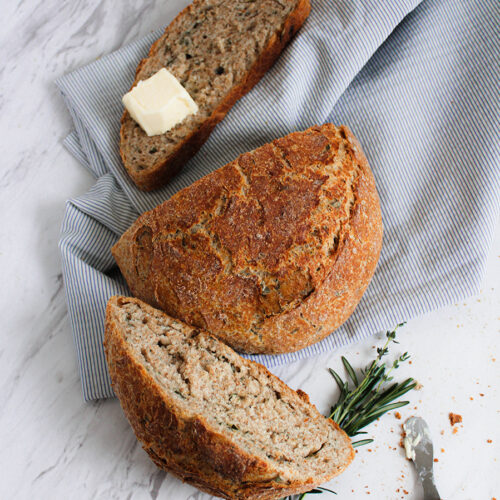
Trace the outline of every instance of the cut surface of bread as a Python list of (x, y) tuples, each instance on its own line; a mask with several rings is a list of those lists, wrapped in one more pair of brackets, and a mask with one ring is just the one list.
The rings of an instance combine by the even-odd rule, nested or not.
[(347, 128), (326, 124), (290, 134), (243, 155), (184, 189), (154, 209), (140, 216), (111, 250), (134, 296), (146, 301), (180, 320), (208, 331), (238, 351), (254, 353), (281, 353), (299, 350), (321, 340), (332, 332), (348, 318), (360, 300), (374, 273), (382, 244), (382, 224), (380, 206), (373, 176), (360, 145)]
[(252, 88), (275, 61), (285, 46), (302, 25), (310, 10), (309, 0), (196, 0), (174, 19), (160, 39), (153, 44), (148, 57), (139, 64), (133, 86), (164, 68), (168, 69), (181, 83), (199, 107), (199, 111), (185, 119), (165, 134), (149, 137), (125, 110), (122, 118), (120, 150), (124, 166), (132, 179), (139, 188), (146, 190), (156, 189), (166, 183), (201, 146), (214, 128), (236, 101)]
[(242, 358), (230, 348), (207, 333), (184, 324), (136, 299), (115, 296), (109, 301), (106, 319), (105, 349), (113, 387), (138, 438), (156, 464), (205, 491), (226, 498), (280, 498), (286, 495), (306, 491), (334, 477), (350, 463), (354, 455), (349, 437), (330, 420), (323, 417), (308, 401), (307, 395), (293, 391), (261, 365)]

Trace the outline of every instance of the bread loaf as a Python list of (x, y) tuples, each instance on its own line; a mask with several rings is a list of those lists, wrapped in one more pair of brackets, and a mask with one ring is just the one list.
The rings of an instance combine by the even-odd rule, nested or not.
[(126, 110), (122, 116), (120, 151), (125, 169), (138, 187), (144, 190), (156, 189), (168, 181), (201, 146), (206, 140), (217, 123), (222, 120), (234, 103), (254, 86), (272, 65), (288, 42), (299, 29), (309, 14), (310, 8), (309, 0), (236, 0), (230, 1), (196, 0), (174, 19), (160, 39), (153, 44), (148, 57), (139, 64), (133, 85), (152, 76), (162, 68), (166, 68), (177, 78), (200, 108), (197, 113), (188, 117), (165, 134), (149, 137), (131, 117)]
[(243, 155), (184, 189), (156, 208), (142, 215), (111, 249), (133, 295), (187, 323), (207, 330), (237, 350), (252, 353), (283, 353), (301, 349), (326, 337), (347, 319), (358, 303), (374, 272), (381, 248), (382, 234), (381, 213), (373, 176), (359, 144), (347, 128), (328, 124), (291, 134)]
[(114, 297), (109, 301), (106, 314), (105, 350), (113, 387), (138, 439), (157, 466), (172, 473), (208, 493), (228, 499), (275, 499), (309, 490), (342, 472), (353, 459), (354, 453), (348, 436), (332, 421), (323, 417), (309, 401), (307, 395), (295, 392), (261, 365), (242, 358), (227, 346), (208, 334), (177, 321), (134, 298)]

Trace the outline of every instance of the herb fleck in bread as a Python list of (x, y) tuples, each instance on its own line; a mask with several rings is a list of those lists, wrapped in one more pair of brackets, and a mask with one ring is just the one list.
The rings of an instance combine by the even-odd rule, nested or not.
[(204, 143), (215, 126), (225, 115), (235, 102), (252, 88), (272, 65), (288, 42), (299, 29), (309, 14), (310, 8), (309, 0), (196, 0), (174, 19), (160, 39), (153, 44), (148, 57), (139, 64), (133, 86), (165, 67), (178, 79), (199, 106), (199, 112), (190, 116), (165, 134), (149, 137), (125, 110), (122, 118), (120, 150), (124, 166), (132, 179), (140, 189), (149, 190), (158, 188), (165, 184)]
[(306, 491), (330, 479), (344, 470), (353, 459), (354, 453), (348, 436), (332, 421), (323, 417), (309, 401), (305, 393), (293, 391), (261, 365), (242, 358), (226, 345), (206, 333), (179, 322), (135, 298), (113, 297), (108, 304), (106, 318), (105, 349), (113, 387), (138, 439), (156, 464), (206, 492), (228, 499), (274, 499)]
[(382, 244), (382, 225), (380, 207), (373, 176), (359, 144), (347, 128), (328, 124), (291, 134), (243, 155), (184, 189), (153, 210), (141, 215), (111, 250), (134, 296), (189, 324), (205, 329), (237, 350), (255, 353), (280, 353), (298, 350), (319, 341), (331, 333), (350, 316), (368, 285), (374, 272)]

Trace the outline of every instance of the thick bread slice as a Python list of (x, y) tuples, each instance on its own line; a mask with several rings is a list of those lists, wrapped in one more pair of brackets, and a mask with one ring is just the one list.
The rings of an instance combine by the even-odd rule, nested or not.
[(165, 134), (149, 137), (126, 111), (122, 118), (120, 150), (124, 166), (135, 184), (143, 190), (152, 190), (160, 187), (176, 174), (187, 160), (192, 157), (206, 140), (217, 123), (222, 120), (234, 103), (254, 86), (272, 65), (286, 45), (303, 24), (310, 11), (310, 0), (196, 0), (177, 16), (167, 28), (163, 36), (152, 46), (148, 57), (139, 64), (133, 86), (165, 67), (176, 76), (199, 106), (199, 112), (187, 118)]
[(382, 243), (382, 225), (380, 207), (373, 176), (359, 144), (347, 128), (328, 124), (292, 134), (243, 155), (184, 189), (153, 210), (139, 217), (111, 250), (134, 296), (189, 324), (205, 329), (239, 351), (258, 353), (280, 353), (298, 350), (319, 341), (331, 333), (349, 317), (368, 285), (375, 269)]
[(226, 345), (206, 333), (179, 322), (135, 298), (113, 297), (108, 303), (106, 315), (105, 350), (113, 387), (137, 437), (156, 465), (207, 492), (228, 499), (275, 499), (309, 490), (342, 472), (353, 459), (354, 454), (349, 438), (336, 424), (322, 416), (308, 400), (307, 394), (295, 392), (261, 365), (242, 358)]

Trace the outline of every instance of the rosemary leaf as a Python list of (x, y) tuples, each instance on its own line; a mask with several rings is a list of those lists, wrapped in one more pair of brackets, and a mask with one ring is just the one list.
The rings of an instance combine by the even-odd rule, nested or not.
[(368, 444), (373, 442), (375, 440), (373, 439), (366, 439), (357, 441), (351, 443), (353, 447), (354, 448)]
[(348, 361), (343, 355), (341, 358), (345, 368), (351, 379), (357, 388), (358, 384), (359, 385), (357, 377), (354, 370)]

